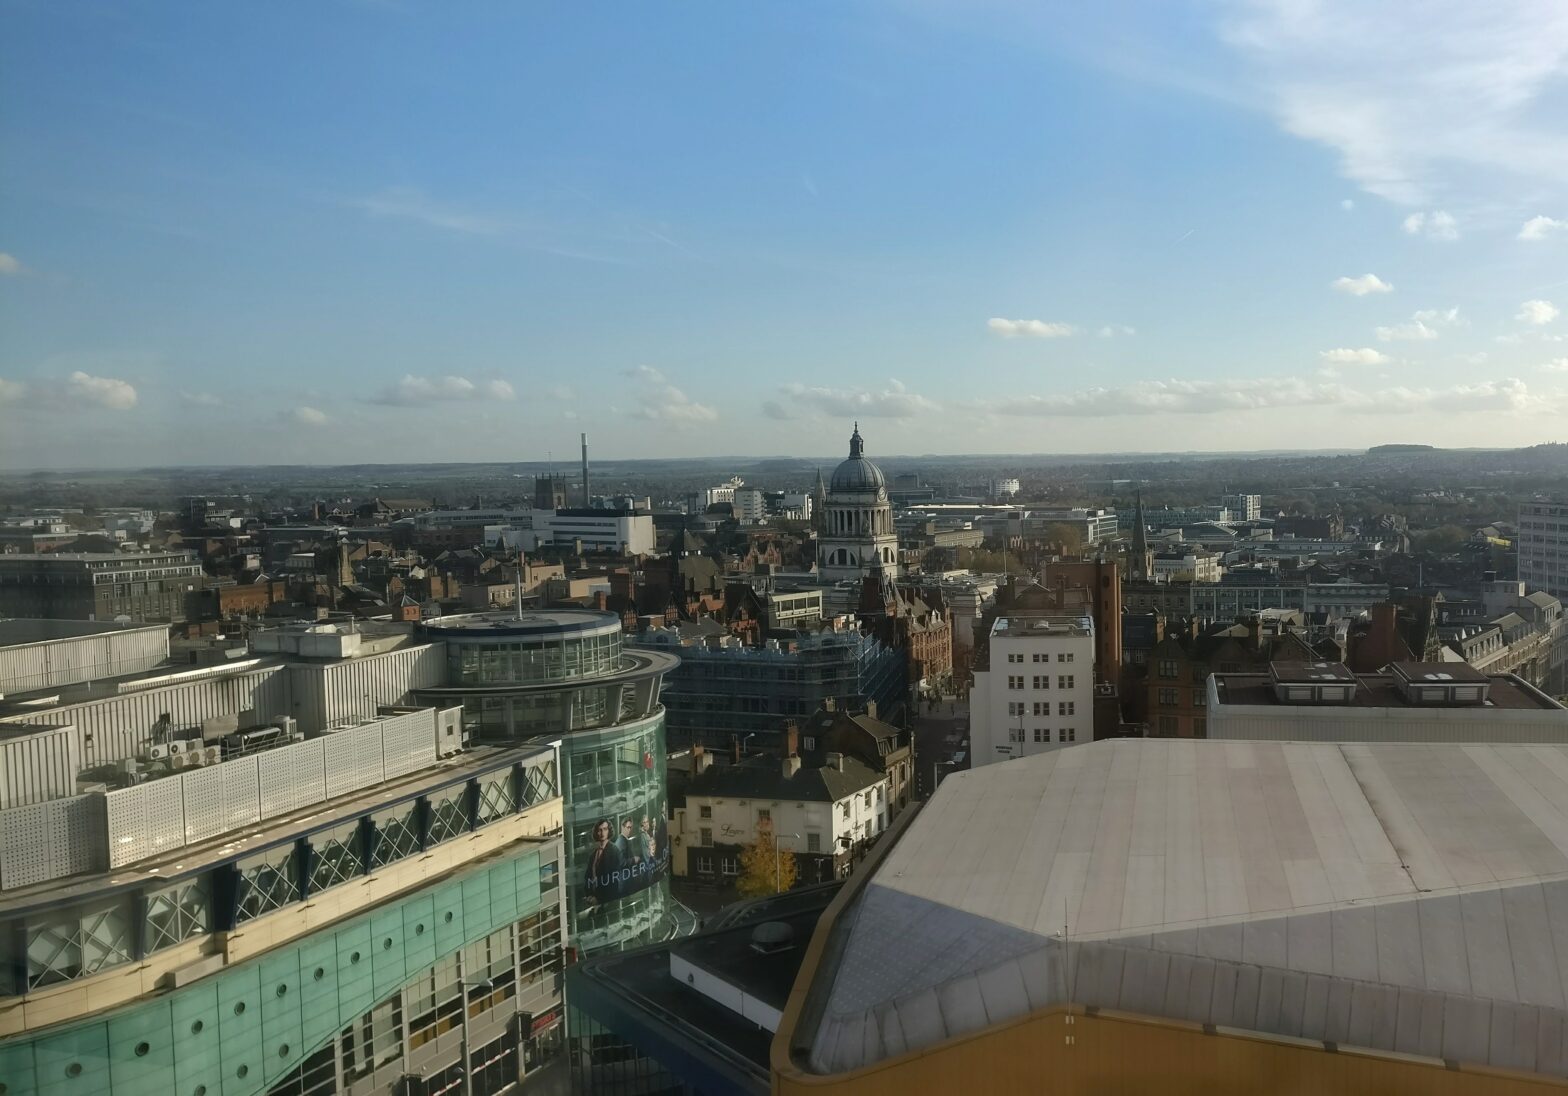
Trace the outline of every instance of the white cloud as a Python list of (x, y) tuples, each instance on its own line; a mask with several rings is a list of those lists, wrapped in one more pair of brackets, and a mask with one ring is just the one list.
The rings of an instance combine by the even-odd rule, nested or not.
[(1525, 383), (1514, 378), (1442, 389), (1397, 387), (1373, 390), (1355, 389), (1328, 379), (1315, 382), (1296, 378), (1249, 378), (1232, 380), (1196, 381), (1190, 380), (1146, 381), (1116, 388), (1091, 388), (1064, 395), (1032, 396), (995, 408), (1003, 414), (1052, 417), (1107, 417), (1176, 414), (1212, 414), (1309, 407), (1328, 407), (1356, 413), (1409, 413), (1425, 410), (1467, 413), (1488, 411), (1553, 413), (1561, 408), (1552, 400), (1530, 393)]
[(1072, 336), (1078, 330), (1071, 324), (1028, 319), (1018, 319), (990, 318), (987, 323), (988, 328), (993, 332), (1005, 338), (1013, 338), (1023, 336), (1041, 338), (1056, 338)]
[(795, 417), (791, 410), (778, 400), (769, 399), (762, 402), (761, 409), (764, 415), (772, 420), (787, 421)]
[(14, 276), (23, 273), (24, 268), (20, 261), (8, 253), (0, 252), (0, 276)]
[(91, 375), (79, 370), (71, 373), (65, 381), (46, 380), (29, 382), (0, 380), (0, 401), (18, 407), (65, 412), (95, 409), (126, 411), (136, 407), (139, 397), (135, 387), (123, 379)]
[(128, 410), (138, 404), (137, 390), (128, 382), (115, 378), (94, 376), (81, 371), (74, 371), (66, 382), (66, 393), (72, 401), (84, 405), (116, 410)]
[(1546, 239), (1551, 235), (1559, 232), (1568, 233), (1568, 219), (1560, 219), (1542, 215), (1538, 215), (1525, 222), (1517, 236), (1518, 240), (1531, 241), (1538, 241)]
[(437, 377), (424, 377), (407, 374), (386, 389), (372, 397), (369, 402), (391, 406), (418, 406), (433, 402), (455, 402), (499, 400), (508, 401), (516, 397), (512, 386), (504, 380), (494, 379), (476, 383), (462, 376), (448, 375)]
[(1424, 341), (1438, 338), (1442, 329), (1463, 325), (1463, 321), (1457, 308), (1443, 310), (1433, 309), (1416, 311), (1408, 322), (1375, 328), (1376, 337), (1382, 341)]
[(1389, 356), (1371, 348), (1337, 348), (1320, 352), (1320, 357), (1324, 362), (1342, 364), (1377, 365), (1387, 364), (1392, 360)]
[(651, 366), (639, 365), (625, 372), (641, 382), (640, 405), (630, 413), (635, 417), (663, 422), (678, 426), (715, 421), (719, 418), (718, 412), (710, 406), (692, 400), (680, 389), (671, 383), (663, 373)]
[(213, 408), (224, 406), (224, 402), (221, 398), (214, 394), (202, 392), (180, 392), (181, 401), (191, 406)]
[(1245, 59), (1250, 87), (1239, 92), (1268, 109), (1287, 132), (1337, 151), (1342, 173), (1370, 192), (1413, 208), (1464, 185), (1495, 200), (1568, 181), (1568, 146), (1563, 139), (1561, 101), (1550, 102), (1568, 57), (1568, 6), (1539, 0), (1434, 0), (1422, 5), (1417, 23), (1407, 5), (1340, 0), (1230, 0), (1224, 37)]
[(925, 397), (910, 391), (898, 380), (890, 380), (887, 387), (880, 391), (874, 391), (793, 384), (782, 387), (780, 393), (801, 404), (837, 417), (908, 418), (921, 413), (939, 410), (938, 405)]
[(1562, 357), (1549, 362), (1545, 363), (1539, 367), (1542, 371), (1558, 373), (1568, 373), (1568, 357)]
[(1355, 203), (1352, 199), (1346, 198), (1339, 203), (1342, 210), (1347, 211), (1353, 211), (1355, 207)]
[(1098, 329), (1098, 337), (1107, 338), (1118, 336), (1131, 336), (1136, 334), (1136, 328), (1126, 325), (1105, 325)]
[(1542, 325), (1552, 322), (1560, 313), (1559, 308), (1550, 302), (1539, 299), (1534, 299), (1523, 302), (1519, 311), (1514, 318), (1533, 325)]
[(1430, 213), (1424, 212), (1413, 213), (1406, 217), (1402, 223), (1403, 230), (1409, 235), (1421, 235), (1434, 240), (1449, 241), (1456, 240), (1459, 235), (1455, 219), (1448, 212), (1439, 210)]
[(508, 219), (464, 209), (431, 199), (421, 189), (410, 187), (393, 187), (366, 197), (352, 200), (348, 203), (373, 217), (408, 220), (447, 231), (470, 235), (496, 235), (519, 227)]
[(292, 409), (287, 415), (294, 422), (298, 424), (313, 427), (319, 427), (327, 425), (330, 421), (328, 416), (322, 411), (310, 406), (301, 405)]
[(1337, 291), (1360, 297), (1376, 293), (1389, 293), (1394, 287), (1371, 272), (1357, 277), (1342, 276), (1331, 282), (1331, 287)]

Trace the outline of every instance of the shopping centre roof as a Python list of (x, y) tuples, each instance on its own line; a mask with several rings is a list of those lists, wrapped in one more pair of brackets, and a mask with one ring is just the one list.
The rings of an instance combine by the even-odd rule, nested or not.
[(813, 1069), (836, 1073), (1067, 1001), (1283, 1035), (1554, 1073), (1568, 1074), (1568, 746), (1120, 740), (1078, 746), (950, 776), (885, 857), (839, 925), (838, 963), (813, 992), (827, 994), (809, 1055)]

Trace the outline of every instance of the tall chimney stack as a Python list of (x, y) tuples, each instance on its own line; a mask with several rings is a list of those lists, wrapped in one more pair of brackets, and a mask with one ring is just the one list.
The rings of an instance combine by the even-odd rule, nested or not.
[(586, 509), (591, 507), (591, 498), (589, 472), (588, 455), (586, 440), (586, 432), (581, 435), (583, 499), (582, 506)]

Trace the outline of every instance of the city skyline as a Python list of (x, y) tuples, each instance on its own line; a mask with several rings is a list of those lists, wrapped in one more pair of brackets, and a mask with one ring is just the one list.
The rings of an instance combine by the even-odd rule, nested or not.
[(1568, 12), (1534, 3), (1427, 5), (1417, 28), (1398, 4), (1183, 3), (1055, 15), (1016, 4), (878, 3), (820, 11), (774, 8), (593, 12), (366, 3), (261, 9), (10, 3), (0, 53), (0, 147), (0, 460), (7, 468), (568, 460), (583, 429), (602, 458), (838, 453), (858, 417), (871, 455), (1339, 450), (1397, 441), (1490, 449), (1564, 439), (1568, 408)]

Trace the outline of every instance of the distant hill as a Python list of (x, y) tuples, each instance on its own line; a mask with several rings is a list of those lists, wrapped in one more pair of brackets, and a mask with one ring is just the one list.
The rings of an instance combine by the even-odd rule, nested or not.
[(1423, 444), (1416, 444), (1396, 443), (1372, 447), (1367, 450), (1367, 455), (1379, 455), (1437, 451), (1435, 446)]

